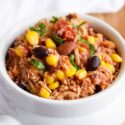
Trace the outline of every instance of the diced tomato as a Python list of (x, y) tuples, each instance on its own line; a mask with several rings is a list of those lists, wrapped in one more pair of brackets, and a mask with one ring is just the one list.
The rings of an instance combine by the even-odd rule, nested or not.
[(76, 37), (76, 33), (74, 29), (70, 27), (67, 27), (65, 33), (65, 38), (68, 42), (68, 39), (70, 41), (74, 41), (75, 37)]
[(60, 19), (62, 20), (57, 21), (55, 24), (55, 30), (57, 31), (62, 28), (66, 26), (67, 25), (69, 24), (64, 20)]
[(58, 36), (59, 36), (66, 41), (71, 41), (69, 42), (73, 41), (72, 42), (75, 40), (76, 36), (76, 32), (70, 25), (69, 26), (67, 22), (63, 20), (59, 20), (55, 25), (55, 29)]

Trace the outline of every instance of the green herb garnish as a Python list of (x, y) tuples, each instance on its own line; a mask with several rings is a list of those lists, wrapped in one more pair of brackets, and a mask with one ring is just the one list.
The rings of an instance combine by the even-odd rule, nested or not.
[(78, 28), (81, 27), (84, 23), (85, 25), (85, 21), (82, 21), (80, 24), (72, 26), (74, 27), (72, 28)]
[(39, 24), (40, 31), (40, 35), (44, 36), (46, 31), (46, 28), (45, 23), (44, 25), (41, 21)]
[(86, 40), (82, 38), (80, 38), (80, 41), (85, 43), (89, 46), (90, 50), (90, 55), (93, 56), (94, 55), (96, 51), (94, 45), (93, 45), (89, 42)]
[(46, 31), (46, 28), (45, 23), (44, 25), (41, 21), (38, 26), (40, 27), (30, 27), (30, 30), (34, 31), (39, 32), (41, 36), (44, 36)]
[(94, 45), (90, 44), (89, 43), (90, 51), (90, 55), (93, 56), (94, 55), (96, 51)]
[(35, 27), (30, 27), (30, 30), (34, 31), (39, 32), (39, 31), (40, 30)]
[(45, 70), (45, 65), (40, 61), (35, 59), (31, 59), (30, 63), (35, 67), (38, 69), (43, 70)]
[(73, 54), (71, 54), (70, 57), (70, 61), (72, 65), (73, 65), (76, 70), (80, 69), (79, 68), (76, 64), (74, 60), (75, 59), (75, 55)]
[(55, 34), (54, 36), (53, 34), (53, 39), (56, 43), (61, 44), (65, 41), (64, 40)]
[(58, 17), (52, 16), (52, 19), (49, 21), (52, 23), (56, 23), (54, 22), (58, 21)]

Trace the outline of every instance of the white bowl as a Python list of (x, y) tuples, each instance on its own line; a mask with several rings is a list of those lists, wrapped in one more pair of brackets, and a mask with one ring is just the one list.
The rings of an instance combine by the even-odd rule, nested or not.
[[(17, 24), (10, 28), (6, 34), (1, 38), (0, 43), (0, 73), (2, 77), (2, 81), (0, 84), (2, 87), (3, 94), (8, 101), (15, 106), (17, 110), (22, 110), (28, 113), (31, 113), (40, 117), (40, 116), (53, 117), (59, 117), (63, 118), (67, 117), (71, 117), (90, 114), (95, 112), (105, 107), (109, 104), (113, 102), (117, 95), (118, 96), (121, 89), (125, 87), (124, 80), (123, 82), (123, 77), (125, 77), (125, 62), (122, 63), (119, 74), (110, 87), (92, 96), (80, 99), (67, 101), (57, 100), (52, 100), (41, 98), (26, 92), (20, 88), (11, 80), (6, 71), (5, 62), (5, 56), (9, 47), (12, 43), (15, 38), (20, 34), (28, 27), (32, 25), (42, 18), (46, 18), (45, 17), (49, 18), (52, 16), (62, 16), (68, 14), (66, 13), (59, 13), (54, 13), (40, 14), (37, 16), (35, 16), (21, 22)], [(119, 52), (124, 60), (125, 60), (125, 42), (124, 40), (118, 32), (110, 26), (102, 21), (93, 17), (86, 15), (79, 14), (82, 18), (90, 22), (96, 30), (104, 34), (116, 43)]]

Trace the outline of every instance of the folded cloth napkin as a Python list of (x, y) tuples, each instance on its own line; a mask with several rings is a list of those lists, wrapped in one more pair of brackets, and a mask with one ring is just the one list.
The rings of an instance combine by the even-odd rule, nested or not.
[[(117, 11), (124, 5), (125, 1), (123, 0), (0, 0), (0, 37), (2, 36), (9, 27), (20, 20), (21, 20), (29, 16), (34, 15), (38, 13), (53, 11), (64, 11), (73, 12), (90, 13), (96, 12), (100, 13), (105, 12), (115, 12)], [(7, 103), (5, 103), (4, 98), (0, 92), (0, 115), (1, 113), (0, 120), (0, 125), (18, 125), (21, 123), (18, 123), (15, 119), (10, 116), (2, 116), (2, 114), (7, 114), (11, 112), (12, 112), (10, 107), (9, 107)], [(1, 87), (0, 90), (2, 89)]]

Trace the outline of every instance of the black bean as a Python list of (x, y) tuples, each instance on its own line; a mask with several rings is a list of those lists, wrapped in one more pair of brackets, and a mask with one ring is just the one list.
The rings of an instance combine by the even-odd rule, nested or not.
[(33, 56), (32, 55), (31, 51), (28, 51), (27, 56), (29, 57)]
[(14, 41), (10, 46), (10, 48), (14, 48), (15, 44), (16, 41)]
[(35, 57), (39, 58), (46, 57), (47, 56), (49, 52), (48, 51), (45, 47), (37, 47), (32, 50)]
[(24, 90), (28, 92), (29, 90), (26, 88), (27, 87), (22, 84), (18, 84), (19, 87)]
[(86, 67), (87, 71), (92, 71), (97, 69), (100, 64), (100, 60), (98, 56), (94, 56), (88, 60)]
[(7, 61), (9, 57), (9, 53), (7, 51), (5, 58)]
[(99, 85), (95, 85), (95, 92), (97, 93), (101, 91), (102, 90), (100, 86)]

